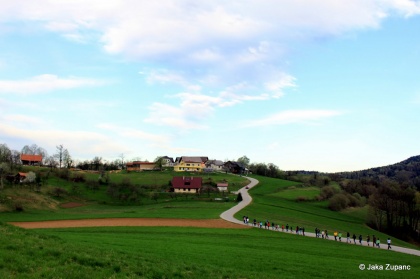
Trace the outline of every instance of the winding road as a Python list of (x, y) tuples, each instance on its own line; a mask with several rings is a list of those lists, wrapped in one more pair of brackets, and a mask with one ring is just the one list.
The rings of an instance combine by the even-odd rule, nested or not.
[[(250, 177), (246, 177), (250, 182), (248, 185), (240, 189), (237, 193), (241, 193), (243, 200), (237, 204), (237, 205), (226, 211), (221, 214), (220, 217), (225, 220), (237, 224), (241, 224), (248, 227), (253, 225), (251, 224), (246, 224), (241, 220), (235, 219), (234, 216), (235, 214), (247, 206), (252, 202), (252, 198), (247, 191), (257, 185), (259, 181), (255, 179)], [(411, 249), (392, 245), (392, 249), (391, 251), (404, 253), (413, 255), (420, 256), (420, 250)], [(385, 240), (385, 243), (381, 243), (380, 248), (387, 250), (388, 245)], [(315, 233), (305, 232), (305, 236), (312, 237), (316, 237)], [(351, 245), (355, 245), (351, 243), (347, 244), (344, 237), (342, 243), (344, 244)], [(275, 232), (280, 232), (285, 233), (294, 234), (294, 232), (272, 231)], [(372, 246), (367, 246), (364, 240), (362, 246), (368, 247), (372, 248)], [(334, 241), (334, 237), (331, 236), (328, 240)], [(320, 238), (320, 241), (324, 241), (325, 239)], [(378, 247), (373, 249), (379, 249)], [(358, 243), (358, 240), (355, 242)], [(357, 245), (361, 244), (356, 244)]]

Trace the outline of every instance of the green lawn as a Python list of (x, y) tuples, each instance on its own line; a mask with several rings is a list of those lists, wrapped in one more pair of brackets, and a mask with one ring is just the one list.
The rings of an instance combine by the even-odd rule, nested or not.
[[(146, 227), (114, 227), (98, 228), (25, 230), (3, 225), (0, 229), (0, 278), (185, 278), (373, 278), (417, 278), (419, 273), (418, 257), (382, 250), (274, 232), (258, 229), (221, 229)], [(360, 264), (374, 264), (383, 265), (387, 264), (410, 265), (411, 271), (362, 271), (358, 268)]]

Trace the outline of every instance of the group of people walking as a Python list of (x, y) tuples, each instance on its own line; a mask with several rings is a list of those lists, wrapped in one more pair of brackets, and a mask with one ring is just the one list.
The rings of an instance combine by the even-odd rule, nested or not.
[[(297, 235), (301, 235), (305, 236), (305, 228), (297, 226), (294, 228), (293, 226), (289, 226), (289, 224), (283, 225), (276, 224), (272, 222), (271, 223), (267, 220), (264, 222), (253, 219), (252, 226), (256, 227), (263, 228), (270, 230), (275, 230), (284, 232), (289, 232), (293, 233), (294, 231)], [(352, 239), (354, 244), (358, 241), (359, 245), (363, 245), (363, 237), (360, 233), (358, 238), (354, 232), (352, 236), (348, 231), (346, 234), (346, 243), (352, 243)], [(372, 242), (371, 241), (370, 235), (366, 235), (366, 242), (368, 247), (372, 243), (372, 247), (380, 248), (381, 240), (373, 234), (372, 238)], [(315, 238), (329, 239), (328, 230), (320, 230), (319, 228), (315, 228)], [(342, 233), (338, 231), (334, 231), (333, 235), (335, 241), (340, 241), (341, 243), (343, 237)], [(249, 224), (249, 219), (247, 215), (243, 217), (244, 224)], [(388, 250), (392, 249), (391, 244), (391, 240), (389, 237), (387, 240)]]

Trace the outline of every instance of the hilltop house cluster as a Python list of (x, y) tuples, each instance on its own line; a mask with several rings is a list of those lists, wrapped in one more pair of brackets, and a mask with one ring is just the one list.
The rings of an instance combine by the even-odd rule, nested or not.
[[(176, 172), (183, 172), (206, 173), (218, 171), (221, 172), (230, 172), (236, 174), (245, 174), (248, 170), (241, 163), (232, 161), (224, 162), (220, 160), (209, 160), (207, 156), (184, 156), (173, 158), (166, 156), (160, 158), (161, 162), (158, 164), (166, 168), (172, 168)], [(172, 186), (172, 191), (176, 193), (200, 193), (202, 186), (202, 177), (192, 176), (187, 176), (174, 176), (171, 182)], [(159, 167), (156, 163), (137, 161), (134, 161), (126, 163), (126, 171), (149, 171), (158, 169)], [(224, 182), (217, 183), (217, 189), (221, 192), (228, 192), (228, 183)]]
[[(171, 157), (165, 156), (161, 156), (159, 164), (157, 162), (135, 161), (125, 163), (126, 170), (129, 172), (136, 172), (160, 170), (161, 167), (168, 168), (172, 168), (176, 172), (202, 173), (217, 172), (229, 172), (235, 174), (246, 174), (248, 171), (246, 167), (239, 162), (233, 161), (224, 162), (220, 160), (211, 160), (206, 156), (186, 156), (176, 157), (175, 160)], [(202, 187), (202, 177), (194, 176), (175, 176), (172, 180), (172, 191), (176, 193), (199, 193)], [(35, 155), (21, 154), (20, 158), (23, 165), (42, 165), (42, 155)], [(224, 182), (221, 182), (216, 184), (219, 191), (228, 191), (228, 183)], [(25, 173), (20, 173), (16, 176), (16, 180), (22, 182), (26, 177)]]

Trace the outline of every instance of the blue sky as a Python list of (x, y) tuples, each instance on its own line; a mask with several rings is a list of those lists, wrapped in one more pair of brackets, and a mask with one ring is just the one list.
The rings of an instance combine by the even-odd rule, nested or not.
[(392, 164), (420, 154), (420, 69), (420, 1), (398, 0), (358, 0), (350, 1), (328, 0), (303, 0), (193, 1), (95, 1), (66, 0), (0, 1), (0, 143), (5, 143), (12, 149), (20, 150), (24, 145), (37, 144), (53, 154), (57, 145), (63, 144), (75, 159), (82, 160), (99, 156), (109, 160), (117, 159), (121, 153), (128, 159), (154, 160), (158, 156), (207, 156), (213, 159), (234, 160), (246, 154), (253, 162), (273, 163), (283, 170), (351, 171)]

